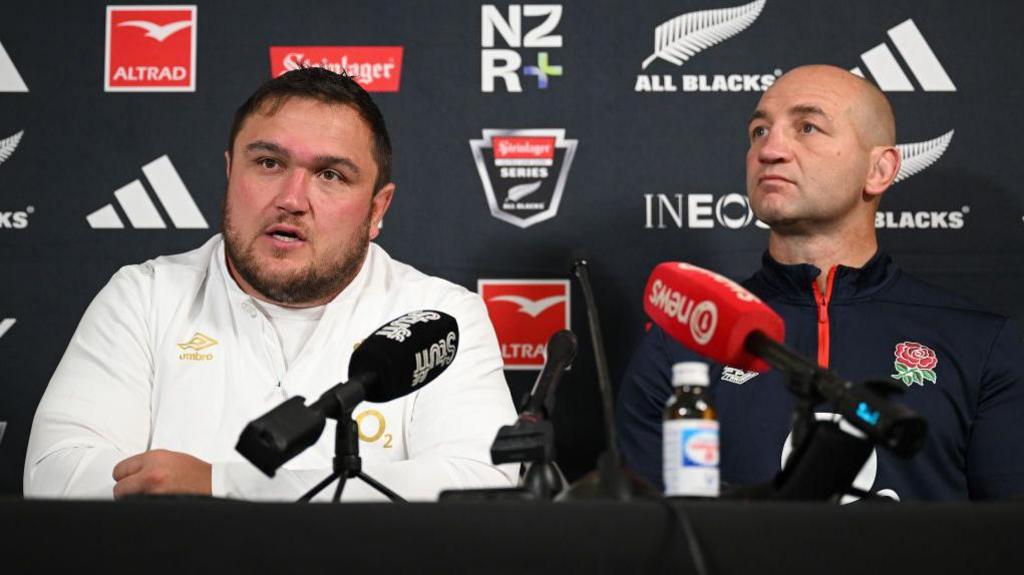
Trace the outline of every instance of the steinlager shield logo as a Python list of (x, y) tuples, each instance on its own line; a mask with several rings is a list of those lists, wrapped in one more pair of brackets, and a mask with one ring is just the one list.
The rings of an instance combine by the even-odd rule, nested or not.
[(923, 386), (925, 381), (937, 383), (937, 377), (934, 369), (937, 365), (937, 357), (934, 351), (928, 347), (916, 342), (905, 341), (897, 345), (894, 353), (896, 373), (890, 376), (909, 386), (915, 384)]
[(471, 149), (483, 184), (491, 214), (496, 218), (521, 228), (525, 228), (554, 217), (557, 213), (573, 158), (577, 147), (577, 140), (566, 140), (564, 129), (532, 129), (510, 130), (483, 129), (483, 139), (470, 141)]

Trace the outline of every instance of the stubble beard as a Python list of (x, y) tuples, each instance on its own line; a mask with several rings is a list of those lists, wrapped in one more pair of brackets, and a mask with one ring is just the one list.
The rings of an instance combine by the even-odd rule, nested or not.
[[(256, 253), (255, 244), (262, 233), (246, 241), (232, 225), (230, 210), (225, 200), (223, 207), (223, 214), (221, 230), (224, 240), (227, 257), (241, 278), (266, 299), (279, 304), (291, 306), (314, 305), (322, 303), (341, 292), (356, 276), (368, 252), (370, 219), (368, 215), (350, 244), (336, 249), (330, 249), (321, 256), (317, 257), (302, 269), (291, 272), (271, 274), (261, 269), (259, 257)], [(279, 223), (293, 223), (286, 214), (260, 228)], [(285, 256), (283, 252), (273, 254), (269, 257), (274, 258)]]

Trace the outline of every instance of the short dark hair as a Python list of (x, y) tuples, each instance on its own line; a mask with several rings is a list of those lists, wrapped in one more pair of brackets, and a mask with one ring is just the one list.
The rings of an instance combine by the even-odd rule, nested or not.
[(245, 120), (260, 109), (267, 102), (271, 103), (270, 113), (274, 113), (290, 97), (312, 98), (328, 104), (337, 104), (351, 106), (369, 126), (373, 134), (373, 154), (377, 167), (377, 175), (374, 185), (374, 194), (391, 180), (391, 144), (383, 116), (367, 92), (350, 76), (344, 71), (340, 74), (322, 68), (305, 67), (283, 74), (264, 83), (236, 110), (230, 132), (229, 153), (233, 151), (234, 142)]

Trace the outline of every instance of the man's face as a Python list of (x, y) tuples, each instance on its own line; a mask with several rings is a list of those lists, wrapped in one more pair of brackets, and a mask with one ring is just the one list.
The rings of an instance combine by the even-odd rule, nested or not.
[(245, 293), (276, 303), (300, 307), (318, 305), (331, 301), (354, 277), (365, 259), (369, 241), (378, 236), (378, 225), (392, 198), (394, 186), (390, 183), (374, 196), (373, 186), (377, 174), (371, 129), (352, 107), (292, 96), (272, 113), (268, 104), (246, 119), (227, 158), (228, 181), (222, 225), (230, 271)]
[(857, 101), (856, 92), (848, 80), (827, 72), (796, 71), (782, 78), (764, 94), (748, 127), (750, 146), (747, 155), (747, 190), (754, 213), (775, 231), (803, 231), (844, 225), (853, 214), (863, 207), (862, 195), (869, 165), (869, 152), (862, 144), (851, 112)]

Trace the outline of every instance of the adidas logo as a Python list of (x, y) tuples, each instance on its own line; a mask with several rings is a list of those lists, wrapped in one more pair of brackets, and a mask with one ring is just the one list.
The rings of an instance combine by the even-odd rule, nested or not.
[(0, 44), (0, 92), (28, 92), (29, 90), (7, 53), (2, 44)]
[[(207, 223), (172, 164), (168, 156), (164, 155), (141, 167), (144, 174), (175, 228), (192, 229), (205, 229), (209, 227)], [(167, 227), (163, 218), (158, 211), (140, 180), (135, 180), (114, 192), (119, 205), (127, 217), (132, 228), (141, 229), (163, 229)], [(86, 216), (90, 227), (96, 229), (121, 229), (125, 227), (122, 220), (112, 204), (108, 204)]]
[[(925, 92), (956, 92), (955, 86), (912, 19), (907, 20), (888, 30), (888, 36), (921, 87)], [(916, 91), (914, 86), (885, 42), (861, 54), (862, 61), (879, 88), (886, 92), (907, 92)], [(859, 67), (851, 69), (852, 73), (864, 77), (863, 71)]]
[(16, 323), (16, 319), (12, 318), (8, 318), (0, 320), (0, 337), (1, 339), (12, 326)]
[(4, 421), (0, 421), (0, 442), (2, 442), (6, 428), (7, 424), (8, 423)]

